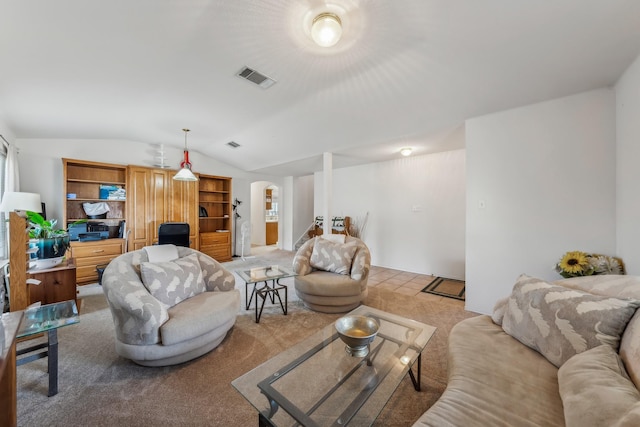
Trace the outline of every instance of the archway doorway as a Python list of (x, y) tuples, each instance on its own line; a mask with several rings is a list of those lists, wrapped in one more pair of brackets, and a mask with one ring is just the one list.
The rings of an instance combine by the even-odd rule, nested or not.
[(280, 223), (282, 212), (280, 190), (279, 186), (270, 181), (258, 181), (251, 184), (251, 254), (256, 255), (283, 247), (280, 241), (281, 232)]

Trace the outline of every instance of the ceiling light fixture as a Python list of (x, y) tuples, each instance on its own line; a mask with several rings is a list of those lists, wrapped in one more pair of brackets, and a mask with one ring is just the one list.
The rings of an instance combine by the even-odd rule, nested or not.
[(405, 147), (400, 149), (400, 153), (404, 156), (408, 156), (411, 155), (412, 152), (412, 148), (410, 147)]
[(322, 47), (330, 47), (335, 45), (340, 39), (342, 35), (342, 23), (339, 17), (336, 14), (325, 12), (318, 15), (313, 19), (311, 27), (311, 36), (315, 43)]
[(190, 130), (185, 128), (186, 129), (182, 129), (185, 133), (185, 144), (183, 153), (184, 155), (183, 161), (180, 163), (181, 169), (173, 178), (174, 180), (183, 181), (198, 181), (198, 179), (191, 170), (192, 165), (189, 160), (189, 152), (187, 146), (187, 135)]

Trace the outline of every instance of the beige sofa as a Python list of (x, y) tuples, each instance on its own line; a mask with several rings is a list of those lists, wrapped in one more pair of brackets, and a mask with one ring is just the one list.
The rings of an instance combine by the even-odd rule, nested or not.
[[(449, 340), (449, 374), (447, 388), (439, 400), (415, 423), (413, 427), (438, 426), (616, 426), (623, 427), (640, 426), (640, 310), (636, 310), (640, 296), (640, 277), (624, 276), (595, 276), (566, 279), (551, 283), (538, 295), (530, 290), (541, 287), (544, 282), (524, 276), (517, 281), (524, 283), (509, 298), (499, 302), (492, 316), (480, 316), (462, 321), (452, 329)], [(580, 330), (591, 321), (595, 321), (596, 337), (579, 337)], [(568, 328), (554, 337), (554, 324)], [(539, 307), (545, 305), (552, 308), (549, 313)], [(615, 340), (616, 328), (622, 338)], [(568, 350), (562, 341), (568, 338)], [(594, 297), (602, 301), (585, 301)], [(574, 309), (574, 319), (568, 312)]]

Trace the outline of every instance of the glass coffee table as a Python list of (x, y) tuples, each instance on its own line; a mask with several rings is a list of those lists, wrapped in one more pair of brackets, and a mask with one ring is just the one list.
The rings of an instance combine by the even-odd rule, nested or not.
[(58, 394), (58, 348), (57, 329), (61, 327), (79, 323), (78, 310), (74, 300), (44, 305), (26, 309), (17, 333), (17, 338), (22, 338), (47, 332), (47, 342), (16, 350), (17, 360), (16, 365), (20, 366), (24, 364), (41, 358), (48, 357), (48, 370), (49, 378), (48, 397)]
[[(437, 328), (366, 306), (361, 306), (348, 314), (366, 315), (377, 320), (380, 327), (375, 339), (370, 345), (369, 356), (362, 358), (350, 356), (332, 323), (316, 333), (233, 381), (232, 385), (259, 411), (259, 426), (368, 426), (373, 423), (404, 377), (409, 374), (416, 390), (420, 391), (421, 354)], [(412, 372), (415, 364), (417, 373)]]
[[(266, 300), (269, 299), (273, 305), (277, 298), (285, 316), (287, 314), (288, 294), (287, 286), (280, 284), (279, 280), (281, 279), (295, 276), (296, 274), (289, 269), (278, 265), (272, 265), (240, 270), (235, 271), (245, 282), (245, 296), (246, 302), (245, 309), (249, 310), (253, 300), (255, 304), (255, 322), (259, 322)], [(279, 292), (284, 291), (284, 304)], [(252, 290), (249, 295), (249, 289), (252, 285)]]

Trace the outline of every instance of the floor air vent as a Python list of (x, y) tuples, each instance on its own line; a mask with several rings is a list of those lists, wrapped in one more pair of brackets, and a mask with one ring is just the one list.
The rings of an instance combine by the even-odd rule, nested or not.
[(270, 87), (277, 82), (274, 80), (256, 71), (247, 67), (245, 67), (236, 75), (251, 82), (265, 89)]
[(227, 143), (227, 145), (233, 148), (237, 148), (241, 145), (233, 141), (231, 141)]

